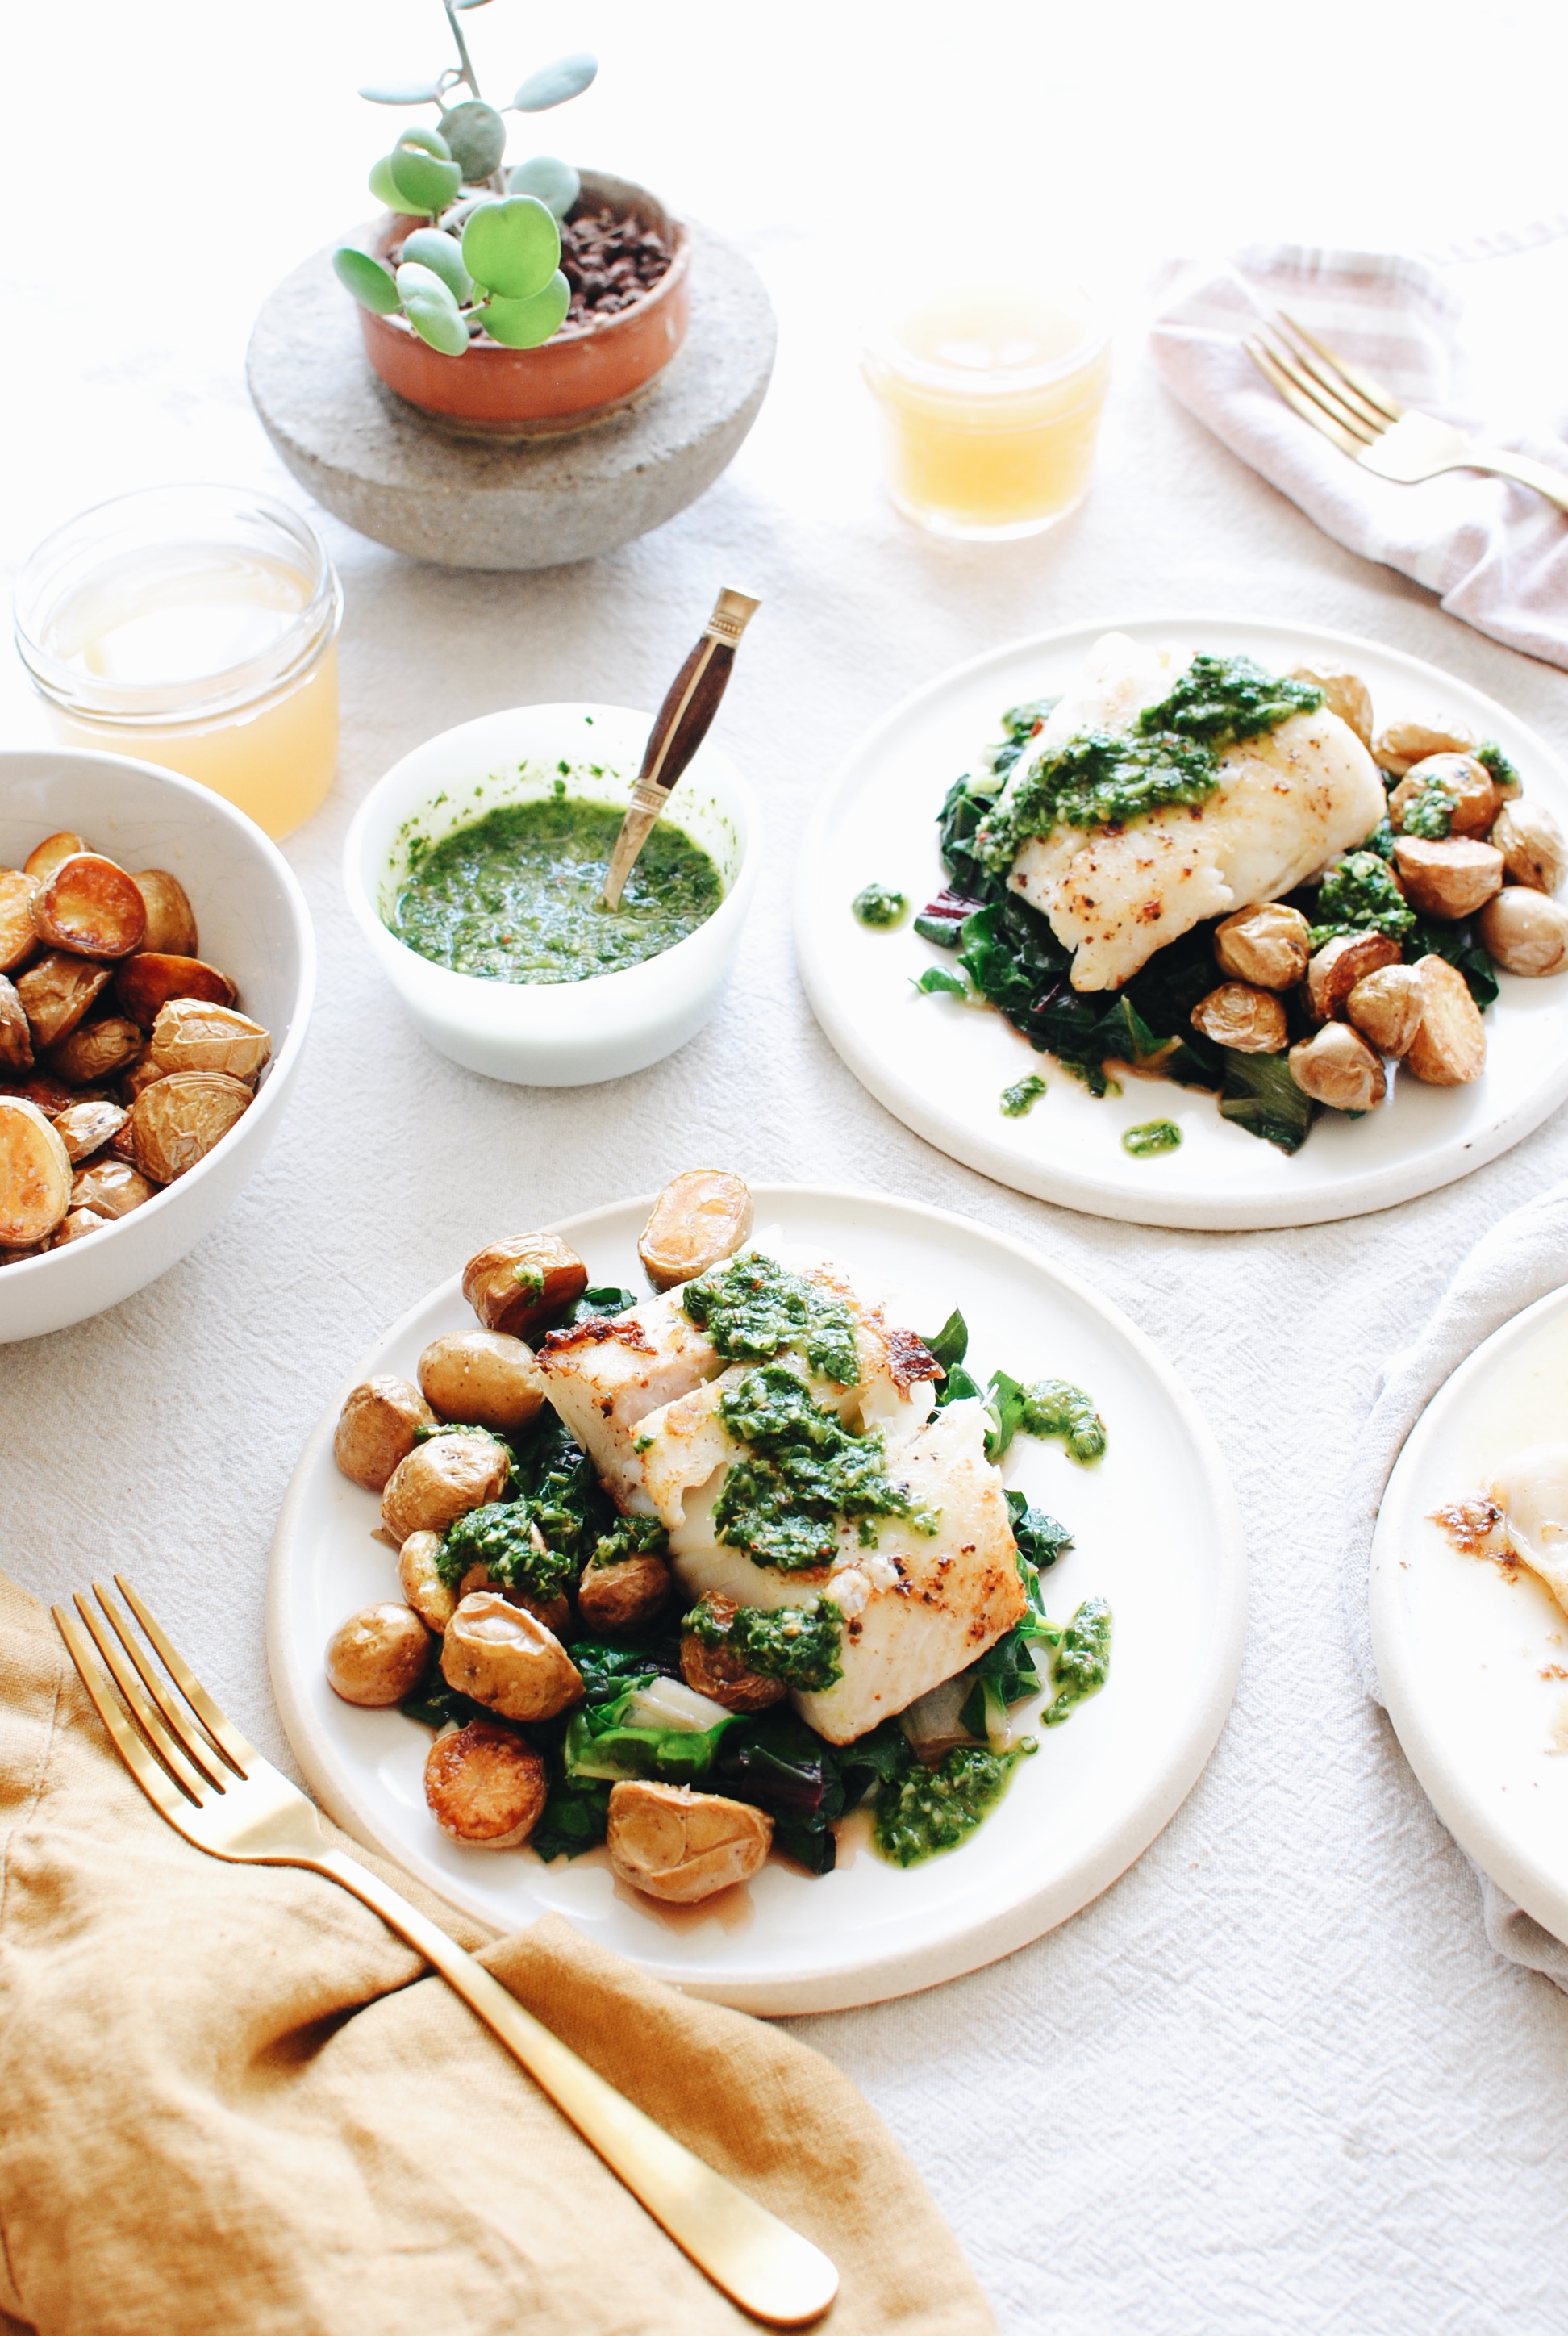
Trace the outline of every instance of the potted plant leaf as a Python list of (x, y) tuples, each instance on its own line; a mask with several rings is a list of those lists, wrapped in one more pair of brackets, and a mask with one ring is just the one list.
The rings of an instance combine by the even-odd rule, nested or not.
[(582, 427), (621, 407), (666, 366), (684, 340), (690, 312), (688, 237), (651, 194), (636, 185), (538, 153), (506, 168), (507, 115), (542, 113), (582, 93), (598, 73), (591, 55), (570, 54), (529, 74), (504, 108), (483, 98), (460, 16), (489, 0), (442, 0), (458, 60), (426, 83), (365, 85), (359, 93), (375, 105), (436, 108), (434, 123), (409, 123), (371, 170), (369, 183), (386, 212), (363, 242), (346, 241), (333, 255), (338, 278), (357, 302), (365, 355), (390, 390), (450, 428), (486, 436), (523, 437)]

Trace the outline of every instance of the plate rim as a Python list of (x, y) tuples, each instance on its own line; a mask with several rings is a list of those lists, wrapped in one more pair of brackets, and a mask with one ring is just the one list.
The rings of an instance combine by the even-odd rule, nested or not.
[[(778, 1199), (884, 1212), (979, 1236), (1041, 1271), (1119, 1335), (1156, 1380), (1193, 1451), (1215, 1515), (1216, 1609), (1206, 1689), (1154, 1780), (1126, 1813), (1118, 1829), (1067, 1880), (1036, 1892), (979, 1923), (924, 1946), (865, 1959), (847, 1954), (798, 1980), (734, 1980), (634, 1961), (687, 1993), (770, 2017), (856, 2008), (942, 1983), (1014, 1952), (1080, 1912), (1138, 1860), (1183, 1806), (1208, 1765), (1233, 1703), (1248, 1630), (1248, 1559), (1241, 1508), (1219, 1442), (1197, 1400), (1152, 1338), (1084, 1278), (1031, 1242), (952, 1210), (853, 1187), (758, 1182), (750, 1186), (760, 1212)], [(296, 1653), (287, 1628), (291, 1544), (298, 1533), (308, 1477), (331, 1438), (343, 1399), (363, 1375), (365, 1357), (331, 1395), (302, 1447), (278, 1514), (269, 1551), (264, 1630), (269, 1675), (284, 1732), (313, 1792), (338, 1825), (489, 1932), (497, 1932), (493, 1909), (468, 1897), (451, 1877), (376, 1828), (356, 1805), (350, 1777), (296, 1686)], [(651, 1193), (625, 1197), (554, 1222), (545, 1230), (591, 1239), (596, 1225), (652, 1203)], [(462, 1290), (455, 1272), (409, 1306), (374, 1342), (378, 1349), (404, 1334), (434, 1301)]]
[(1426, 1726), (1409, 1682), (1415, 1665), (1402, 1653), (1394, 1625), (1397, 1561), (1400, 1545), (1395, 1512), (1426, 1458), (1427, 1446), (1447, 1412), (1516, 1339), (1527, 1338), (1549, 1315), (1568, 1310), (1567, 1280), (1502, 1322), (1452, 1370), (1429, 1398), (1404, 1440), (1380, 1500), (1368, 1561), (1368, 1626), (1375, 1663), (1388, 1718), (1410, 1770), (1443, 1824), (1475, 1866), (1554, 1938), (1568, 1946), (1568, 1852), (1560, 1883), (1519, 1854), (1465, 1786), (1459, 1767), (1447, 1757), (1443, 1739)]
[(812, 883), (833, 818), (851, 793), (856, 770), (892, 729), (925, 703), (1019, 655), (1092, 641), (1108, 632), (1240, 627), (1294, 634), (1305, 649), (1320, 647), (1366, 652), (1428, 681), (1439, 680), (1523, 730), (1568, 795), (1568, 764), (1541, 733), (1491, 694), (1406, 650), (1388, 647), (1368, 636), (1268, 615), (1200, 610), (1123, 616), (1021, 636), (961, 661), (908, 693), (860, 735), (836, 768), (810, 820), (799, 854), (792, 911), (792, 934), (802, 986), (821, 1030), (860, 1085), (889, 1113), (942, 1153), (1009, 1190), (1089, 1214), (1164, 1229), (1203, 1231), (1288, 1230), (1375, 1213), (1440, 1189), (1495, 1160), (1528, 1136), (1568, 1100), (1568, 1053), (1554, 1077), (1542, 1082), (1528, 1097), (1462, 1140), (1452, 1140), (1407, 1160), (1392, 1162), (1316, 1195), (1201, 1197), (1100, 1190), (1085, 1175), (1041, 1163), (1018, 1162), (881, 1074), (874, 1053), (860, 1042), (855, 1017), (839, 1008), (810, 939), (816, 898)]

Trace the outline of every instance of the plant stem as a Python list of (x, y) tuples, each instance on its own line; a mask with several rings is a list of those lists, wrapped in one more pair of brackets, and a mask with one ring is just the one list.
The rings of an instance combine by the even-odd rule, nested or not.
[(460, 59), (463, 77), (466, 82), (473, 98), (480, 99), (481, 92), (465, 40), (452, 0), (442, 0)]

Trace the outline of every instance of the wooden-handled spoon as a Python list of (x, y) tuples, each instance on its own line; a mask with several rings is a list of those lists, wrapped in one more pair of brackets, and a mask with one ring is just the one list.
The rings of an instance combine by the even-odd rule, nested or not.
[(618, 906), (625, 884), (648, 835), (666, 807), (672, 789), (687, 767), (708, 730), (729, 680), (736, 646), (760, 601), (728, 587), (720, 591), (707, 626), (673, 682), (650, 731), (639, 775), (611, 857), (600, 905), (611, 910)]

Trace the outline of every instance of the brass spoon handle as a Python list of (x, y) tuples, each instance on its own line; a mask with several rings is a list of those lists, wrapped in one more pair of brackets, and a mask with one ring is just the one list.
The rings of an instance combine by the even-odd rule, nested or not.
[(390, 1887), (348, 1855), (333, 1851), (292, 1861), (329, 1875), (368, 1904), (443, 1975), (696, 2264), (750, 2315), (775, 2327), (799, 2328), (822, 2316), (833, 2301), (839, 2283), (833, 2264), (820, 2250), (705, 2163), (618, 2091), (531, 2014), (492, 1975)]
[(706, 735), (727, 686), (737, 644), (759, 601), (729, 587), (720, 591), (707, 627), (676, 676), (651, 728), (631, 803), (615, 843), (601, 901), (609, 910), (618, 906), (624, 886), (648, 837), (666, 806), (669, 793), (692, 760)]

